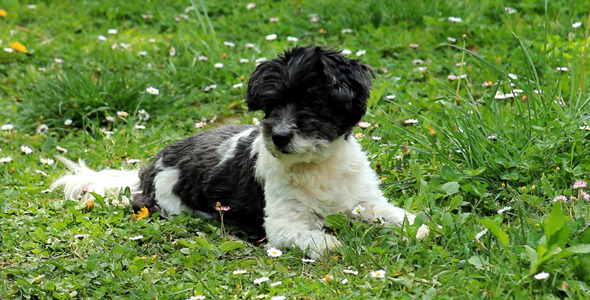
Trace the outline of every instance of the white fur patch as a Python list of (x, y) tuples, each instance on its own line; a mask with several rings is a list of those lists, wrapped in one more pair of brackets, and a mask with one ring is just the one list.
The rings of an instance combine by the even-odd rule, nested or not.
[(220, 144), (216, 151), (221, 158), (221, 159), (217, 166), (222, 165), (229, 159), (234, 158), (236, 148), (240, 139), (249, 136), (256, 128), (252, 128), (247, 130), (246, 130), (239, 133), (226, 140)]
[(178, 181), (181, 172), (177, 168), (162, 167), (161, 159), (155, 163), (156, 168), (161, 169), (155, 177), (153, 182), (155, 191), (155, 200), (159, 207), (161, 215), (164, 217), (168, 217), (179, 214), (184, 211), (184, 212), (193, 213), (193, 210), (183, 204), (180, 198), (173, 193), (173, 189)]
[[(264, 225), (270, 246), (280, 248), (296, 246), (307, 251), (311, 257), (319, 257), (330, 248), (337, 247), (339, 243), (336, 238), (323, 232), (324, 217), (341, 212), (352, 218), (352, 209), (359, 204), (367, 209), (361, 216), (364, 221), (370, 222), (381, 217), (389, 224), (401, 224), (406, 216), (411, 223), (415, 216), (389, 203), (379, 188), (380, 181), (358, 143), (351, 137), (346, 140), (340, 139), (331, 143), (323, 150), (322, 155), (311, 155), (304, 160), (297, 154), (292, 155), (282, 154), (276, 157), (268, 151), (264, 144), (263, 138), (259, 137), (254, 141), (253, 150), (258, 153), (256, 168), (256, 177), (263, 183), (266, 203), (265, 212), (266, 216)], [(417, 235), (426, 235), (422, 229)]]

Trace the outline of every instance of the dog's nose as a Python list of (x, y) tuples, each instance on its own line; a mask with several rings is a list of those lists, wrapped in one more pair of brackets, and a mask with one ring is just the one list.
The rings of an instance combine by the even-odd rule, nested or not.
[(291, 131), (279, 131), (281, 132), (276, 132), (272, 134), (272, 139), (274, 144), (279, 148), (283, 148), (288, 145), (291, 140), (293, 136), (293, 132)]

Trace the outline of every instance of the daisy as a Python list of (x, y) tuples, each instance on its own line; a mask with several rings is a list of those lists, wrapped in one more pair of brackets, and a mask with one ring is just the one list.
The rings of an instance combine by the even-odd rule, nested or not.
[(107, 39), (107, 37), (103, 35), (99, 35), (98, 38), (98, 40), (102, 41), (106, 41)]
[(534, 276), (535, 279), (540, 280), (548, 278), (550, 274), (546, 272), (541, 272), (535, 275)]
[(384, 278), (386, 273), (386, 271), (382, 270), (378, 270), (376, 271), (372, 271), (370, 272), (370, 276), (374, 278)]
[(69, 151), (65, 148), (60, 146), (56, 146), (56, 149), (61, 152), (66, 153)]
[(243, 83), (239, 83), (232, 85), (232, 88), (241, 88), (243, 85)]
[(118, 30), (117, 32), (117, 29), (109, 29), (107, 32), (107, 33), (112, 35), (117, 34)]
[(267, 58), (265, 57), (260, 57), (262, 58), (257, 58), (255, 61), (256, 64), (259, 64), (267, 60)]
[(40, 162), (43, 164), (52, 165), (54, 164), (54, 160), (50, 158), (40, 158)]
[(462, 22), (462, 19), (461, 18), (450, 16), (452, 17), (448, 17), (448, 20), (451, 22), (457, 23)]
[(147, 93), (154, 95), (159, 95), (159, 90), (153, 87), (148, 87), (146, 90)]
[(507, 207), (504, 207), (498, 210), (497, 213), (500, 214), (501, 214), (512, 209), (513, 208), (509, 206), (505, 206)]
[(270, 283), (271, 288), (272, 287), (277, 286), (282, 284), (282, 281), (275, 281), (277, 282)]
[(239, 275), (247, 273), (247, 271), (243, 269), (238, 269), (234, 271), (231, 273), (234, 275)]
[(357, 57), (358, 56), (362, 56), (366, 54), (366, 50), (360, 50), (355, 53)]
[(505, 7), (504, 9), (506, 10), (508, 14), (513, 14), (517, 12), (517, 10), (513, 8), (509, 7)]
[(579, 181), (574, 182), (573, 186), (571, 187), (574, 189), (588, 188), (587, 187), (587, 183), (585, 181), (581, 180)]
[(138, 124), (133, 127), (136, 129), (142, 130), (146, 129), (146, 126), (145, 125)]
[(176, 48), (174, 47), (170, 47), (169, 51), (169, 55), (172, 56), (176, 56)]
[(249, 59), (244, 58), (240, 58), (239, 61), (239, 63), (248, 63), (249, 61)]
[(246, 9), (250, 10), (254, 8), (255, 8), (256, 4), (254, 3), (249, 3), (246, 5)]
[(252, 119), (252, 123), (255, 125), (259, 125), (260, 123), (259, 119), (255, 117)]
[(142, 235), (138, 235), (136, 236), (128, 237), (128, 239), (133, 241), (136, 240), (140, 240), (144, 238), (144, 236)]
[(269, 20), (269, 22), (278, 22), (280, 19), (277, 17), (271, 17)]
[(363, 128), (367, 128), (371, 126), (371, 123), (362, 121), (358, 123), (359, 127)]
[(341, 282), (341, 284), (346, 284), (350, 281), (349, 280), (345, 278), (345, 280), (344, 278)]
[(413, 61), (412, 59), (412, 64), (416, 65), (418, 64), (422, 64), (425, 62), (421, 59), (414, 59)]
[(518, 78), (517, 75), (510, 73), (506, 75), (508, 76), (508, 77), (514, 80), (516, 80)]
[(219, 69), (224, 67), (223, 63), (215, 63), (214, 66), (215, 68)]
[(454, 43), (458, 40), (455, 38), (451, 37), (447, 37), (447, 41), (453, 43)]
[(343, 34), (351, 33), (354, 31), (351, 29), (342, 29), (341, 32)]
[(208, 57), (204, 56), (198, 56), (198, 60), (201, 61), (207, 61), (208, 59)]
[(552, 202), (562, 201), (564, 203), (568, 201), (567, 197), (564, 195), (557, 195), (559, 196), (555, 196), (552, 200)]
[(302, 260), (301, 258), (302, 262), (307, 263), (312, 263), (316, 261), (313, 259), (302, 258)]
[(410, 45), (409, 43), (409, 47), (414, 48), (419, 48), (419, 44), (415, 43), (411, 43)]
[(385, 98), (388, 100), (392, 100), (396, 98), (396, 96), (394, 95), (387, 95)]
[(68, 126), (72, 125), (73, 121), (71, 119), (67, 119), (64, 121), (64, 125), (67, 126)]
[(139, 51), (137, 54), (137, 56), (145, 56), (149, 53), (146, 51)]
[(43, 133), (47, 131), (48, 131), (49, 127), (47, 125), (43, 124), (42, 124), (38, 126), (36, 130), (37, 133)]
[(235, 47), (235, 43), (227, 41), (224, 41), (224, 45), (228, 46), (229, 47)]
[(129, 114), (127, 112), (123, 111), (117, 111), (116, 114), (121, 117), (127, 117)]
[(352, 51), (349, 49), (344, 49), (340, 52), (344, 55), (348, 55), (352, 54)]
[(574, 28), (579, 28), (582, 24), (582, 22), (576, 22), (571, 25), (573, 29)]
[(147, 113), (144, 109), (140, 109), (139, 111), (138, 109), (138, 118), (143, 121), (147, 121), (148, 120), (150, 116), (149, 113)]
[(256, 47), (256, 45), (252, 43), (247, 43), (246, 42), (245, 47), (251, 49)]
[(282, 251), (274, 247), (270, 247), (272, 248), (267, 249), (267, 255), (271, 257), (280, 257), (282, 255)]
[(36, 170), (34, 171), (38, 174), (40, 174), (46, 177), (48, 177), (50, 176), (46, 173), (40, 170)]
[(206, 86), (204, 89), (205, 92), (208, 92), (209, 91), (217, 88), (217, 85), (215, 84), (211, 84), (213, 85)]
[(485, 235), (488, 231), (488, 229), (485, 229), (481, 231), (476, 234), (475, 237), (476, 240), (480, 240), (484, 234)]
[(404, 125), (408, 125), (417, 124), (419, 121), (416, 119), (408, 119), (403, 121)]
[(202, 300), (206, 299), (206, 296), (202, 295), (196, 295), (192, 296), (186, 300)]
[(355, 206), (351, 212), (354, 215), (358, 215), (364, 211), (365, 211), (365, 208), (359, 204), (360, 205)]
[[(286, 296), (273, 296), (269, 299), (274, 300), (285, 300), (286, 298)], [(272, 287), (272, 284), (271, 285)]]
[(21, 151), (25, 154), (31, 154), (33, 152), (32, 148), (31, 148), (28, 146), (23, 145), (21, 146), (20, 147)]
[(567, 67), (556, 67), (555, 69), (556, 71), (567, 72), (569, 71), (569, 68)]
[(287, 41), (292, 42), (297, 42), (298, 40), (298, 38), (296, 37), (291, 36), (287, 36)]
[(4, 163), (11, 162), (12, 160), (12, 158), (10, 157), (1, 157), (0, 159), (0, 163)]
[(358, 271), (350, 269), (345, 269), (341, 271), (344, 273), (356, 275), (358, 275)]
[(105, 119), (110, 122), (115, 122), (115, 118), (112, 116), (106, 116)]
[(125, 161), (129, 164), (134, 164), (139, 163), (142, 161), (139, 159), (128, 159)]
[(380, 136), (372, 136), (371, 139), (375, 141), (378, 141), (382, 139), (382, 137)]
[(278, 37), (277, 34), (271, 34), (269, 35), (268, 35), (264, 38), (269, 41), (274, 40)]
[(255, 285), (256, 284), (260, 284), (269, 280), (269, 277), (262, 277), (258, 278), (253, 281)]

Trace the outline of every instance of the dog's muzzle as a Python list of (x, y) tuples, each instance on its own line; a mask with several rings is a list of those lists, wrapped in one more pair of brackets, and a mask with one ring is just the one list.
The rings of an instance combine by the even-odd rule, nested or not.
[(272, 137), (271, 135), (272, 140), (276, 147), (282, 151), (288, 146), (292, 139), (294, 135), (292, 131), (286, 130), (282, 130), (277, 132), (273, 132)]

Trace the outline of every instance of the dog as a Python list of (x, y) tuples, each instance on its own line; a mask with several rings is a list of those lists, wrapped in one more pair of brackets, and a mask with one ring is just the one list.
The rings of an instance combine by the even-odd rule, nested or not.
[[(264, 116), (259, 125), (227, 125), (205, 131), (171, 144), (158, 153), (153, 162), (137, 171), (113, 170), (94, 171), (86, 167), (81, 159), (78, 164), (61, 158), (74, 173), (61, 177), (52, 184), (52, 189), (63, 185), (67, 199), (79, 199), (85, 189), (100, 193), (109, 188), (130, 188), (132, 208), (136, 211), (146, 207), (152, 215), (157, 212), (165, 218), (184, 212), (209, 219), (220, 216), (216, 210), (221, 205), (231, 207), (224, 214), (224, 220), (235, 224), (250, 235), (267, 237), (268, 246), (280, 249), (297, 247), (305, 251), (309, 257), (318, 258), (340, 244), (336, 237), (324, 231), (324, 220), (327, 215), (339, 213), (371, 223), (380, 220), (387, 224), (402, 225), (405, 219), (412, 225), (416, 216), (389, 203), (379, 188), (380, 180), (352, 133), (353, 128), (365, 114), (372, 81), (375, 75), (372, 69), (358, 60), (346, 58), (332, 48), (318, 46), (294, 47), (258, 66), (249, 78), (246, 103), (250, 111), (263, 111)], [(417, 238), (422, 238), (430, 232), (428, 226), (423, 225), (418, 229)]]

